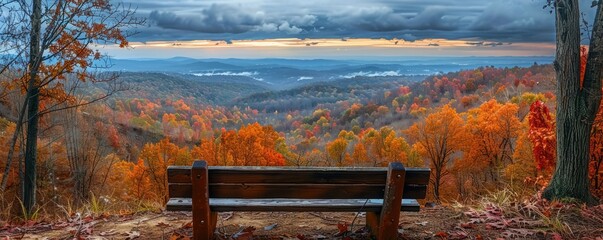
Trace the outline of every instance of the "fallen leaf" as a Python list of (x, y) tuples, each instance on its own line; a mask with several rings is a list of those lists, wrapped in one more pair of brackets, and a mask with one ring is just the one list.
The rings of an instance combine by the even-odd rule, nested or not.
[(492, 207), (488, 207), (487, 209), (486, 207), (486, 212), (491, 215), (498, 216), (502, 216), (503, 214), (501, 209), (500, 208)]
[(273, 224), (272, 224), (268, 226), (264, 227), (264, 230), (269, 231), (275, 228), (275, 227), (279, 224), (275, 223)]
[(66, 222), (61, 222), (54, 224), (52, 227), (53, 230), (61, 229), (67, 227), (71, 225), (70, 223)]
[(165, 228), (167, 228), (171, 226), (170, 224), (167, 224), (163, 222), (159, 222), (161, 223), (156, 224), (156, 227)]
[(340, 236), (347, 232), (348, 232), (348, 227), (347, 223), (339, 223), (338, 222), (337, 227), (339, 231), (336, 235), (336, 236)]
[(471, 218), (473, 219), (470, 219), (469, 223), (475, 224), (479, 223), (483, 223), (484, 221), (481, 219), (475, 218)]
[(532, 236), (535, 234), (532, 230), (524, 229), (518, 229), (512, 228), (514, 229), (509, 229), (500, 234), (508, 239), (511, 238), (529, 238), (527, 237)]
[(472, 210), (470, 211), (464, 212), (464, 216), (465, 215), (471, 218), (480, 218), (481, 216), (481, 214), (476, 211)]
[(253, 232), (256, 230), (255, 227), (251, 226), (242, 229), (231, 237), (233, 238), (231, 239), (242, 240), (251, 240), (253, 237)]
[(503, 222), (498, 221), (500, 222), (495, 222), (487, 223), (486, 228), (489, 229), (498, 229), (496, 230), (505, 229), (507, 226), (508, 225)]
[(193, 223), (192, 222), (188, 222), (184, 224), (183, 224), (181, 228), (192, 228)]
[(458, 231), (453, 233), (452, 233), (448, 239), (455, 240), (460, 240), (468, 238), (468, 234), (466, 232), (462, 231)]
[(220, 216), (224, 222), (225, 221), (228, 220), (234, 216), (234, 213), (232, 212), (227, 212), (225, 213), (220, 213)]
[(86, 223), (93, 221), (95, 219), (91, 216), (87, 216), (83, 218), (82, 221)]
[(563, 239), (561, 235), (558, 233), (552, 233), (552, 239), (555, 240), (561, 240)]
[(130, 240), (135, 239), (140, 237), (140, 232), (138, 231), (134, 231), (126, 233), (122, 234), (125, 236), (126, 236), (125, 240)]
[(422, 221), (424, 222), (416, 222), (414, 223), (421, 226), (425, 226), (429, 223), (426, 221)]
[(461, 228), (472, 229), (475, 227), (475, 224), (474, 224), (470, 222), (466, 223), (462, 223), (460, 224)]
[(177, 232), (175, 232), (170, 236), (169, 240), (190, 240), (192, 239), (188, 236), (183, 235)]
[(114, 229), (109, 229), (111, 230), (100, 232), (99, 235), (102, 236), (110, 236), (118, 234), (118, 232)]
[(28, 220), (24, 225), (24, 226), (29, 227), (31, 227), (35, 225), (37, 223), (33, 220)]
[(434, 233), (434, 236), (439, 237), (443, 239), (447, 239), (449, 235), (448, 233), (441, 231), (439, 233), (438, 231), (435, 235)]
[(116, 221), (120, 222), (129, 221), (133, 219), (133, 216), (129, 215), (125, 215), (127, 216), (123, 216)]

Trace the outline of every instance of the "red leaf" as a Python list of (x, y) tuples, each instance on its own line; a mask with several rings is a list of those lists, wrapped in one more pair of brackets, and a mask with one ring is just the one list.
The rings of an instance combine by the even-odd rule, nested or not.
[(459, 240), (465, 239), (468, 238), (468, 234), (466, 232), (460, 231), (458, 231), (456, 232), (452, 234), (451, 233), (450, 239)]
[(339, 232), (338, 235), (341, 235), (348, 231), (348, 227), (347, 223), (338, 223), (337, 227), (338, 227)]
[(472, 223), (470, 222), (466, 223), (462, 223), (459, 225), (463, 228), (472, 229), (476, 226)]
[(508, 226), (503, 222), (494, 222), (492, 223), (487, 223), (486, 228), (489, 229), (504, 229)]
[(441, 231), (439, 232), (438, 232), (433, 236), (439, 237), (443, 239), (447, 239), (449, 235), (448, 233)]

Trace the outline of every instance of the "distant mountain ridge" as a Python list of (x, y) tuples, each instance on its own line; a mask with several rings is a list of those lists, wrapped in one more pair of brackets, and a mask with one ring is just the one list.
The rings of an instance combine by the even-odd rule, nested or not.
[(196, 75), (209, 78), (214, 76), (223, 78), (227, 76), (240, 77), (246, 77), (250, 83), (254, 81), (264, 82), (268, 88), (275, 90), (284, 90), (314, 83), (327, 82), (352, 78), (357, 76), (366, 77), (389, 77), (393, 80), (405, 76), (424, 76), (457, 71), (465, 69), (473, 69), (481, 66), (512, 67), (518, 66), (523, 67), (529, 66), (535, 63), (542, 64), (552, 63), (552, 57), (481, 57), (435, 58), (431, 57), (421, 58), (409, 58), (374, 60), (359, 60), (355, 59), (347, 60), (317, 59), (281, 59), (277, 58), (257, 59), (197, 59), (182, 57), (175, 57), (167, 59), (111, 59), (111, 66), (107, 71), (138, 72), (152, 72)]

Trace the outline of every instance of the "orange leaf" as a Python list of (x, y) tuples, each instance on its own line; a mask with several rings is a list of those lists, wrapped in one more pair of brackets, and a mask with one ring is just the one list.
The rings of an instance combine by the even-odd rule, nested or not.
[(338, 235), (340, 235), (348, 231), (348, 227), (347, 223), (338, 223), (337, 226), (339, 231)]
[(449, 234), (443, 231), (439, 231), (441, 232), (437, 232), (434, 236), (439, 237), (443, 239), (444, 239), (448, 238)]

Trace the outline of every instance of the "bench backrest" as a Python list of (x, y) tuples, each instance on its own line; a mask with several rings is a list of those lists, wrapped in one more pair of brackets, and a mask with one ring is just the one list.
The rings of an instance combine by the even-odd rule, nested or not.
[[(383, 198), (388, 168), (321, 168), (267, 167), (235, 167), (209, 166), (208, 171), (209, 198), (283, 198), (306, 199), (374, 199)], [(170, 198), (192, 198), (191, 166), (170, 166), (167, 170), (168, 177), (169, 193)], [(403, 195), (403, 199), (421, 199), (425, 198), (430, 171), (424, 168), (406, 168)]]

